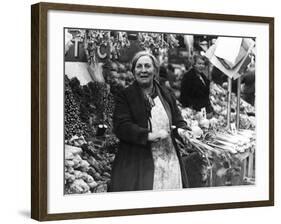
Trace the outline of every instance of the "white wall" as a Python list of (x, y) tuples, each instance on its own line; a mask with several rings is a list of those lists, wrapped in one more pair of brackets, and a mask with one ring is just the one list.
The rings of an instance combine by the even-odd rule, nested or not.
[[(1, 105), (0, 114), (1, 124), (0, 185), (1, 223), (36, 223), (29, 218), (30, 214), (30, 5), (36, 1), (15, 1), (3, 1), (1, 5), (1, 52), (0, 56), (1, 66)], [(264, 208), (232, 209), (225, 210), (169, 214), (106, 218), (64, 221), (60, 222), (56, 221), (51, 223), (123, 223), (204, 223), (209, 224), (216, 223), (276, 223), (281, 212), (280, 197), (280, 149), (280, 117), (280, 101), (275, 100), (275, 134), (276, 188), (276, 206)], [(262, 16), (275, 16), (275, 22), (275, 82), (280, 83), (279, 75), (280, 71), (280, 21), (278, 1), (270, 0), (265, 1), (249, 0), (230, 0), (226, 1), (216, 0), (138, 0), (115, 0), (72, 1), (68, 0), (68, 3), (89, 4), (162, 9), (204, 12), (223, 13)], [(280, 95), (280, 88), (276, 88), (275, 99)], [(55, 2), (64, 2), (58, 0)]]

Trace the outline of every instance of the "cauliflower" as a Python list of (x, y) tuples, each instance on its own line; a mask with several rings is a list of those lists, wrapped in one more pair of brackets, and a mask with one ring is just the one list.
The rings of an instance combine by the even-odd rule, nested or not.
[(67, 180), (69, 182), (73, 182), (75, 179), (75, 175), (71, 174), (67, 172), (65, 174), (65, 180)]
[(65, 160), (65, 166), (70, 167), (72, 167), (76, 164), (71, 160)]
[(65, 159), (68, 160), (72, 160), (74, 157), (73, 153), (69, 151), (65, 151)]
[(72, 153), (73, 155), (80, 154), (82, 153), (82, 149), (78, 147), (67, 145), (65, 145), (65, 153)]
[(99, 185), (93, 180), (92, 182), (88, 183), (88, 185), (90, 188), (91, 189), (95, 188)]
[(80, 167), (85, 168), (87, 168), (91, 165), (85, 160), (81, 160), (80, 163)]
[(79, 179), (82, 178), (82, 172), (77, 170), (75, 170), (74, 173), (75, 179)]
[(85, 182), (90, 183), (94, 181), (93, 177), (86, 173), (87, 172), (82, 172), (81, 177)]
[(80, 193), (85, 193), (89, 192), (90, 188), (87, 183), (84, 183), (86, 182), (82, 179), (76, 179), (70, 186), (70, 191), (73, 193), (77, 193), (82, 194)]

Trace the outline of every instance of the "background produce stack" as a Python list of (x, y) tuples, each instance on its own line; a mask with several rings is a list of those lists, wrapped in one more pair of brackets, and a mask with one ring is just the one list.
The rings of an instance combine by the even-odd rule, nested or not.
[[(113, 145), (109, 146), (110, 142), (116, 144), (112, 139), (104, 145), (97, 147), (92, 141), (86, 142), (83, 137), (77, 138), (72, 139), (68, 144), (65, 145), (65, 194), (82, 193), (91, 193), (106, 192), (110, 181), (110, 174), (112, 163), (116, 155), (107, 151)], [(105, 142), (105, 139), (102, 141)]]
[[(82, 86), (76, 78), (69, 80), (65, 75), (65, 163), (65, 193), (68, 194), (106, 192), (110, 181), (110, 174), (111, 168), (117, 149), (118, 139), (112, 134), (112, 120), (114, 104), (113, 96), (109, 92), (105, 83), (91, 82), (86, 85)], [(97, 130), (101, 123), (105, 128), (103, 133), (99, 135)]]
[(72, 136), (77, 135), (87, 135), (87, 131), (89, 130), (86, 123), (82, 122), (80, 117), (81, 113), (80, 111), (80, 107), (75, 98), (72, 90), (69, 84), (69, 80), (66, 75), (65, 78), (65, 95), (64, 112), (65, 116), (64, 117), (64, 132), (65, 138), (66, 140), (71, 138)]
[[(227, 106), (227, 90), (226, 90), (219, 85), (216, 84), (212, 82), (211, 86), (210, 87), (210, 97), (211, 103), (214, 109), (214, 117), (221, 121), (220, 125), (221, 127), (225, 127), (226, 126)], [(240, 99), (240, 128), (243, 129), (249, 129), (254, 130), (255, 128), (255, 108), (241, 98)], [(236, 118), (236, 112), (237, 98), (235, 94), (233, 92), (231, 99), (231, 122), (235, 122)]]
[[(214, 131), (223, 130), (226, 128), (227, 114), (227, 91), (223, 88), (215, 83), (211, 83), (210, 88), (210, 99), (214, 112), (212, 116), (207, 119), (203, 116), (202, 112), (193, 110), (189, 108), (181, 108), (182, 115), (189, 127), (191, 127), (194, 131), (195, 135), (202, 135), (207, 132)], [(255, 108), (246, 102), (242, 98), (240, 101), (240, 129), (246, 129), (255, 130)], [(235, 122), (236, 116), (236, 107), (237, 97), (233, 93), (231, 104), (231, 123)]]

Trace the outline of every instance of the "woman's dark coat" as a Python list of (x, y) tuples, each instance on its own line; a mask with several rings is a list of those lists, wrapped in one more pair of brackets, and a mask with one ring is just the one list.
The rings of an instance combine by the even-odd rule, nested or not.
[[(116, 98), (116, 103), (114, 115), (114, 132), (120, 141), (118, 150), (113, 164), (111, 176), (111, 182), (108, 191), (114, 192), (119, 191), (153, 190), (154, 166), (153, 159), (151, 150), (151, 146), (148, 140), (148, 119), (146, 115), (145, 102), (142, 91), (136, 82), (135, 82), (119, 94)], [(172, 125), (179, 127), (186, 128), (186, 123), (182, 118), (174, 97), (166, 88), (158, 86), (163, 97), (168, 103), (170, 107), (172, 115)], [(188, 187), (187, 176), (177, 147), (174, 140), (174, 144), (179, 158), (182, 177), (183, 187)]]
[(181, 90), (180, 101), (184, 107), (189, 107), (194, 109), (198, 111), (205, 106), (207, 113), (212, 112), (212, 108), (209, 97), (210, 91), (210, 81), (208, 80), (204, 74), (200, 74), (205, 83), (206, 84), (203, 83), (196, 73), (194, 68), (193, 68), (184, 74), (181, 85)]

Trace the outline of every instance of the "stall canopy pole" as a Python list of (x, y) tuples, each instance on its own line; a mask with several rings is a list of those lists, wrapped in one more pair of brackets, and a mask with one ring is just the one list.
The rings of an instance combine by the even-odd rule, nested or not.
[(236, 116), (236, 129), (239, 130), (240, 118), (240, 106), (241, 90), (241, 78), (240, 76), (237, 80), (237, 101)]
[(232, 84), (232, 80), (229, 76), (228, 79), (228, 93), (227, 108), (227, 129), (230, 129), (230, 125), (231, 113), (231, 100)]

